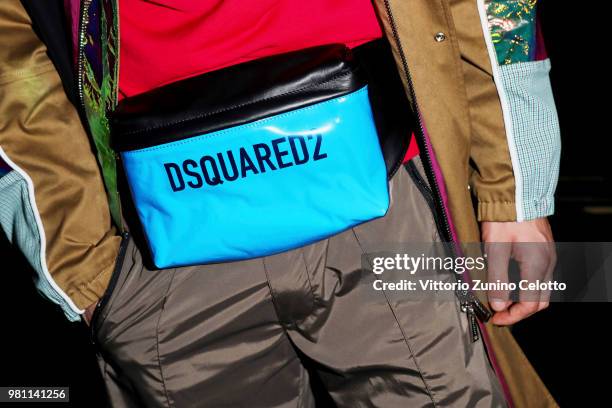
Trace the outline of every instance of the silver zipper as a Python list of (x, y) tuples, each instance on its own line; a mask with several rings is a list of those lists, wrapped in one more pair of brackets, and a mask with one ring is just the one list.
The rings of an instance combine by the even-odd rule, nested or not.
[(86, 42), (85, 34), (88, 21), (87, 22), (88, 15), (86, 11), (89, 7), (92, 1), (93, 0), (82, 0), (80, 6), (79, 19), (78, 42), (77, 69), (77, 86), (80, 105), (84, 115), (86, 118), (84, 95), (83, 85), (84, 73), (83, 66), (84, 50)]
[[(400, 41), (389, 0), (384, 0), (385, 8), (390, 22), (395, 43), (396, 43), (402, 63), (412, 101), (413, 107), (416, 113), (418, 128), (415, 134), (420, 140), (420, 151), (424, 157), (424, 164), (437, 206), (446, 236), (442, 237), (445, 241), (453, 243), (453, 239), (449, 221), (442, 200), (439, 186), (435, 177), (432, 173), (433, 161), (427, 148), (424, 127), (419, 112), (420, 112), (412, 79), (405, 54)], [(457, 290), (456, 295), (460, 301), (461, 306), (461, 310), (467, 314), (470, 327), (471, 335), (473, 342), (479, 339), (479, 329), (476, 317), (485, 323), (491, 317), (491, 313), (476, 297), (471, 291), (461, 290)], [(462, 279), (455, 273), (456, 280), (461, 283)], [(451, 244), (451, 252), (456, 256), (456, 251)]]
[(466, 313), (470, 330), (470, 333), (472, 341), (475, 342), (479, 340), (480, 336), (478, 325), (476, 319), (476, 315), (472, 304), (467, 302), (461, 302), (461, 308), (462, 312)]

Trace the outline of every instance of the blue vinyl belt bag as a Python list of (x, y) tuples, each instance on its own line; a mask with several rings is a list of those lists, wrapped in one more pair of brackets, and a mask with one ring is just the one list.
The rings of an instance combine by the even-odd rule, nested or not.
[(283, 54), (241, 64), (170, 84), (122, 101), (111, 117), (113, 147), (119, 154), (135, 207), (155, 265), (160, 268), (246, 259), (277, 253), (322, 239), (358, 224), (384, 215), (389, 207), (388, 175), (370, 103), (367, 79), (349, 49), (340, 45), (329, 45)]

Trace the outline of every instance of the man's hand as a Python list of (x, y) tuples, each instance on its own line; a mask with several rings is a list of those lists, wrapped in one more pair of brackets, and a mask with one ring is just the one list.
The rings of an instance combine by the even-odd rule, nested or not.
[[(488, 258), (488, 282), (508, 282), (508, 270), (510, 258), (515, 259), (519, 264), (521, 278), (532, 282), (536, 280), (549, 280), (556, 264), (556, 253), (551, 228), (546, 218), (540, 218), (532, 221), (518, 222), (482, 222), (482, 238)], [(495, 313), (491, 320), (493, 324), (504, 325), (511, 325), (547, 307), (549, 303), (550, 293), (546, 292), (537, 293), (531, 290), (525, 297), (522, 292), (519, 302), (514, 303), (508, 299), (508, 293), (496, 291), (489, 291), (488, 296), (491, 306)], [(535, 245), (529, 243), (540, 243)]]

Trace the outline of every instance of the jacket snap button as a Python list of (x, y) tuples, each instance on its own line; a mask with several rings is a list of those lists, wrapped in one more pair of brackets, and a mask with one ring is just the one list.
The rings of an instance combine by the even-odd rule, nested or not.
[(441, 42), (445, 41), (446, 37), (446, 34), (442, 32), (439, 32), (435, 34), (434, 38), (436, 42)]

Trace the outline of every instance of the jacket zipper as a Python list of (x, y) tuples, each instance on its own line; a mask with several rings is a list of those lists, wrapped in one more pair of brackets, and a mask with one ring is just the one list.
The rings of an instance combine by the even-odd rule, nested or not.
[(80, 4), (79, 19), (78, 42), (77, 69), (77, 86), (80, 105), (85, 118), (87, 118), (84, 98), (83, 81), (84, 76), (83, 65), (83, 57), (86, 40), (85, 35), (88, 15), (86, 11), (89, 7), (92, 0), (81, 0)]
[(121, 241), (118, 254), (113, 272), (107, 288), (95, 308), (90, 323), (90, 335), (92, 344), (97, 345), (95, 338), (96, 329), (101, 311), (102, 311), (109, 300), (116, 285), (123, 265), (128, 242), (129, 242), (129, 233), (124, 231), (121, 235)]
[[(442, 236), (438, 211), (436, 211), (433, 193), (430, 188), (423, 179), (413, 162), (409, 162), (404, 165), (406, 169), (424, 198), (433, 215), (439, 234)], [(462, 312), (466, 313), (470, 330), (470, 335), (473, 342), (477, 341), (479, 338), (478, 324), (476, 320), (476, 310), (475, 306), (465, 299), (459, 296), (460, 302), (460, 308)], [(460, 277), (456, 276), (457, 281), (461, 281)]]
[[(441, 221), (443, 234), (442, 235), (443, 240), (452, 244), (453, 238), (449, 221), (446, 213), (444, 210), (444, 204), (441, 195), (439, 186), (433, 172), (433, 161), (427, 148), (424, 127), (422, 120), (419, 114), (420, 111), (418, 105), (412, 79), (405, 54), (398, 35), (397, 28), (390, 5), (389, 0), (384, 0), (385, 8), (391, 25), (393, 36), (397, 46), (404, 70), (418, 125), (415, 134), (419, 142), (419, 150), (423, 157), (424, 167), (431, 186), (433, 198), (435, 201), (435, 206), (434, 211), (438, 214), (437, 221)], [(479, 329), (476, 317), (485, 323), (491, 317), (491, 313), (476, 297), (471, 291), (459, 290), (455, 292), (461, 304), (461, 310), (467, 314), (470, 327), (472, 340), (476, 342), (479, 338)], [(456, 256), (458, 251), (450, 245), (451, 252)], [(457, 281), (462, 282), (461, 277), (455, 273)]]
[(421, 193), (425, 200), (433, 215), (436, 226), (438, 233), (441, 237), (444, 237), (445, 232), (444, 232), (440, 218), (439, 211), (436, 210), (436, 206), (434, 196), (432, 191), (429, 186), (425, 181), (413, 162), (410, 161), (406, 163), (405, 162), (404, 166), (415, 183), (418, 189)]

